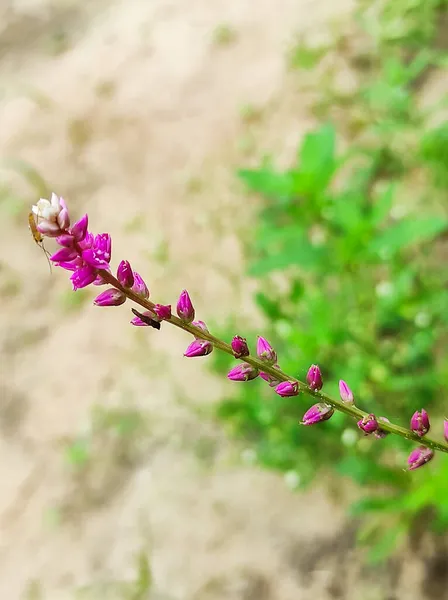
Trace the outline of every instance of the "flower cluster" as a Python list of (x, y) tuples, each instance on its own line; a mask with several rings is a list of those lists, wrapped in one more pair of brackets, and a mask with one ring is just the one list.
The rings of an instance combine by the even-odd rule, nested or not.
[[(322, 393), (323, 379), (319, 365), (313, 364), (308, 368), (305, 384), (282, 372), (278, 363), (278, 354), (266, 338), (258, 336), (256, 346), (256, 356), (251, 356), (246, 338), (236, 335), (229, 344), (211, 335), (205, 323), (195, 319), (195, 309), (187, 289), (182, 291), (176, 305), (177, 317), (173, 315), (171, 305), (154, 303), (149, 300), (150, 294), (145, 282), (126, 260), (121, 260), (114, 277), (110, 267), (112, 244), (110, 234), (104, 233), (95, 235), (88, 231), (88, 215), (84, 216), (72, 225), (65, 201), (53, 193), (50, 200), (40, 199), (33, 208), (37, 229), (44, 236), (55, 238), (59, 248), (50, 258), (53, 263), (72, 273), (71, 280), (74, 291), (92, 284), (98, 286), (109, 284), (111, 286), (97, 296), (93, 303), (98, 306), (119, 306), (129, 299), (143, 307), (143, 312), (132, 309), (134, 316), (130, 323), (135, 326), (160, 329), (162, 321), (167, 321), (193, 335), (194, 339), (186, 349), (184, 356), (190, 358), (209, 355), (216, 346), (241, 361), (229, 371), (228, 378), (233, 381), (247, 382), (259, 377), (265, 381), (282, 397), (293, 397), (303, 393), (316, 397), (318, 401), (305, 412), (300, 424), (307, 426), (327, 421), (338, 409), (356, 418), (358, 428), (366, 435), (381, 439), (392, 433), (420, 441), (420, 446), (412, 451), (408, 459), (408, 470), (414, 470), (429, 462), (434, 457), (434, 448), (448, 453), (448, 447), (425, 437), (431, 427), (427, 410), (416, 411), (410, 421), (410, 431), (393, 425), (386, 417), (377, 417), (371, 413), (365, 413), (355, 406), (354, 394), (345, 381), (339, 380), (340, 400), (332, 399)], [(444, 419), (443, 429), (446, 442), (448, 442), (448, 419)]]

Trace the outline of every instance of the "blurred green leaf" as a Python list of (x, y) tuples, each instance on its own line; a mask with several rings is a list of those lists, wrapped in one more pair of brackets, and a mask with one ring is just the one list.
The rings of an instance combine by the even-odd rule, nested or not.
[(445, 231), (448, 227), (448, 219), (439, 217), (429, 217), (417, 219), (413, 218), (405, 219), (390, 227), (377, 237), (369, 246), (369, 252), (390, 258), (396, 253), (412, 245), (430, 241)]

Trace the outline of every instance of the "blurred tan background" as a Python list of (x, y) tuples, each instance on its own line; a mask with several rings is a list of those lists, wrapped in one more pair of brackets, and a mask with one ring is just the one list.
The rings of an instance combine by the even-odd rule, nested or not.
[(128, 308), (100, 310), (91, 305), (95, 289), (72, 294), (66, 273), (54, 268), (52, 275), (27, 230), (27, 213), (43, 183), (68, 200), (73, 220), (88, 212), (91, 230), (111, 232), (115, 266), (124, 257), (145, 277), (155, 301), (172, 304), (185, 286), (194, 300), (198, 318), (219, 323), (236, 311), (242, 324), (258, 322), (251, 306), (252, 283), (244, 277), (243, 244), (255, 207), (242, 193), (234, 177), (235, 167), (250, 161), (254, 142), (260, 157), (264, 148), (281, 152), (283, 161), (309, 126), (306, 107), (286, 74), (284, 54), (292, 37), (302, 30), (319, 32), (324, 22), (351, 9), (351, 1), (307, 0), (157, 0), (93, 1), (0, 1), (0, 168), (2, 196), (0, 275), (1, 308), (0, 503), (0, 599), (128, 598), (121, 585), (136, 578), (136, 556), (146, 556), (153, 572), (152, 597), (192, 600), (295, 600), (420, 598), (425, 565), (411, 556), (382, 572), (361, 569), (354, 547), (354, 532), (344, 521), (344, 498), (329, 499), (318, 487), (304, 495), (293, 494), (284, 478), (252, 468), (250, 453), (228, 440), (211, 418), (209, 408), (230, 384), (209, 374), (205, 359), (187, 360), (181, 355), (189, 341), (183, 333), (166, 327), (159, 332), (131, 328)]

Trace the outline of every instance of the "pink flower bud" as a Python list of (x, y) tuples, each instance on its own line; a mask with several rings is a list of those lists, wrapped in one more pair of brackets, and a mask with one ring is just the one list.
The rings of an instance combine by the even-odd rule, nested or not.
[(126, 295), (120, 291), (115, 288), (111, 288), (106, 290), (97, 296), (94, 301), (94, 305), (102, 307), (107, 306), (119, 306), (123, 304), (126, 300)]
[(257, 354), (259, 358), (273, 364), (277, 361), (277, 354), (268, 341), (262, 336), (258, 336), (257, 341)]
[(140, 275), (135, 271), (134, 272), (134, 283), (131, 289), (132, 291), (145, 299), (149, 298), (149, 291), (144, 281)]
[(300, 423), (303, 425), (312, 425), (324, 421), (328, 420), (334, 413), (334, 409), (329, 405), (325, 403), (317, 403), (310, 408), (304, 415), (302, 420)]
[(354, 402), (354, 397), (352, 392), (348, 385), (347, 385), (345, 381), (341, 380), (339, 382), (339, 386), (340, 396), (343, 402), (347, 403), (348, 404), (353, 404)]
[(45, 236), (54, 238), (59, 236), (63, 233), (57, 222), (43, 220), (37, 225), (37, 229), (41, 234)]
[(194, 308), (187, 290), (183, 290), (180, 295), (179, 299), (177, 303), (177, 313), (180, 319), (186, 323), (190, 323), (194, 320), (195, 314), (195, 310)]
[[(282, 380), (275, 377), (268, 373), (264, 372), (260, 372), (260, 376), (261, 378), (269, 383), (270, 387), (276, 387)], [(275, 369), (280, 369), (279, 365), (273, 365), (274, 370)]]
[(249, 355), (249, 351), (246, 339), (237, 335), (232, 338), (231, 345), (235, 358), (241, 358)]
[(232, 368), (229, 372), (227, 376), (230, 380), (237, 381), (247, 381), (255, 379), (259, 375), (259, 370), (247, 363), (241, 363), (236, 366)]
[(161, 320), (165, 320), (170, 319), (172, 315), (171, 306), (172, 305), (167, 305), (155, 304), (153, 308), (153, 310), (157, 317)]
[(412, 431), (420, 437), (424, 436), (428, 432), (430, 428), (428, 413), (422, 408), (421, 412), (417, 411), (412, 416), (410, 423), (410, 427)]
[(84, 240), (87, 234), (88, 222), (88, 215), (86, 214), (72, 226), (70, 230), (70, 233), (78, 243)]
[(57, 222), (61, 230), (66, 230), (70, 225), (70, 219), (68, 210), (64, 207), (59, 213), (57, 217)]
[(131, 288), (134, 284), (134, 274), (131, 267), (129, 262), (123, 259), (119, 264), (117, 271), (117, 278), (121, 285), (126, 288)]
[(358, 427), (367, 434), (369, 434), (375, 432), (378, 428), (378, 423), (374, 415), (373, 414), (369, 414), (361, 419), (361, 420), (357, 422)]
[(299, 386), (298, 382), (294, 381), (283, 381), (277, 385), (275, 389), (275, 392), (282, 397), (288, 397), (297, 396), (299, 393)]
[(191, 324), (196, 327), (207, 333), (209, 333), (209, 331), (207, 326), (204, 321), (196, 320), (198, 321), (193, 321)]
[(55, 263), (68, 262), (75, 260), (78, 256), (77, 251), (73, 248), (63, 247), (50, 257), (50, 260)]
[(312, 391), (317, 391), (321, 390), (323, 386), (323, 382), (321, 373), (320, 368), (316, 365), (311, 365), (307, 373), (306, 379), (309, 387)]
[(211, 353), (213, 349), (213, 345), (210, 341), (200, 340), (196, 339), (189, 345), (184, 354), (184, 356), (189, 357), (194, 357), (205, 356)]
[(407, 470), (414, 470), (424, 465), (428, 462), (434, 457), (434, 453), (431, 449), (424, 446), (420, 446), (412, 451), (409, 456), (407, 461), (409, 466)]
[(375, 437), (378, 439), (382, 439), (386, 437), (390, 432), (386, 431), (381, 428), (381, 422), (390, 423), (389, 419), (385, 417), (378, 417), (378, 428), (377, 430), (373, 432)]
[(448, 419), (446, 419), (445, 418), (443, 427), (444, 429), (444, 436), (446, 441), (448, 442)]

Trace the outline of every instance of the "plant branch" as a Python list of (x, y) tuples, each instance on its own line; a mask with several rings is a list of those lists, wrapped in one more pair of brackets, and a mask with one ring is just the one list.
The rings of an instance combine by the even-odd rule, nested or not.
[[(368, 413), (353, 405), (345, 403), (341, 400), (330, 397), (324, 393), (312, 390), (303, 382), (266, 363), (266, 362), (257, 357), (250, 355), (240, 359), (261, 371), (270, 374), (277, 380), (298, 382), (302, 392), (310, 396), (318, 402), (324, 402), (330, 405), (335, 409), (357, 420), (367, 417)], [(440, 451), (448, 454), (448, 444), (441, 443), (426, 436), (421, 437), (407, 429), (389, 422), (380, 421), (380, 429), (427, 447), (435, 451)], [(211, 342), (214, 347), (234, 357), (232, 346), (200, 328), (195, 326), (190, 323), (186, 323), (176, 316), (172, 316), (166, 321), (198, 338)], [(105, 281), (120, 291), (133, 301), (149, 311), (153, 311), (155, 304), (149, 300), (142, 297), (131, 290), (122, 286), (118, 280), (110, 273), (106, 271), (101, 271), (101, 275)]]

